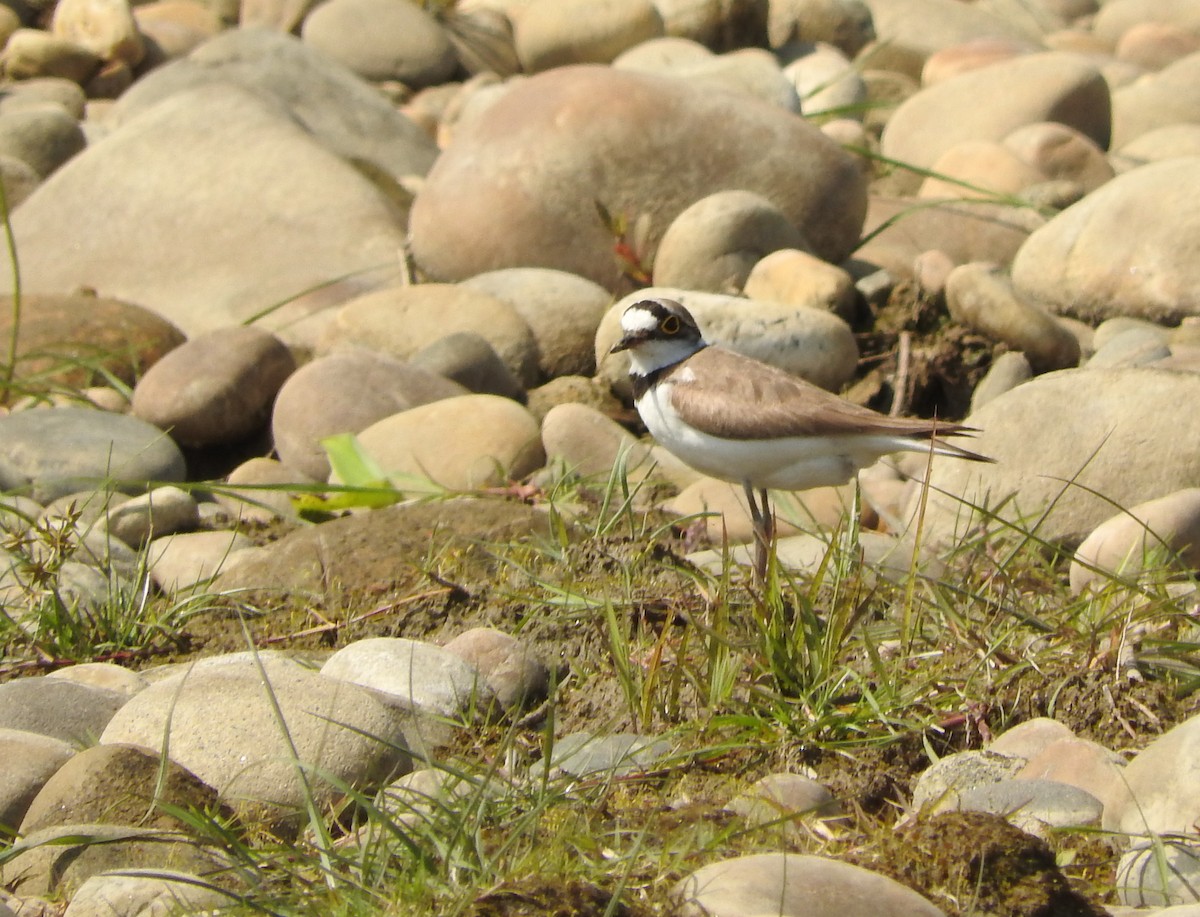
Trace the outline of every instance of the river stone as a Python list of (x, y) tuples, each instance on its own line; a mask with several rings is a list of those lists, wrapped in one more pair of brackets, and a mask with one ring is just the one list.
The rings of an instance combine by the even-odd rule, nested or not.
[(560, 772), (575, 777), (612, 779), (651, 771), (659, 767), (671, 751), (671, 743), (665, 739), (631, 733), (607, 734), (594, 734), (586, 732), (574, 732), (555, 740), (550, 756), (550, 766)]
[(527, 387), (538, 382), (537, 348), (533, 332), (517, 311), (496, 298), (478, 290), (452, 284), (430, 283), (389, 287), (355, 298), (339, 309), (334, 321), (326, 330), (320, 350), (326, 353), (349, 346), (367, 348), (401, 359), (409, 359), (424, 347), (456, 332), (473, 332), (485, 338), (518, 380)]
[(1077, 182), (1089, 193), (1113, 178), (1115, 172), (1104, 151), (1094, 140), (1076, 129), (1057, 122), (1039, 122), (1019, 127), (1005, 136), (1002, 143), (1049, 179), (1065, 179)]
[(985, 375), (976, 386), (972, 393), (971, 404), (971, 413), (975, 412), (988, 402), (1032, 378), (1034, 374), (1028, 359), (1022, 352), (1008, 351), (996, 357)]
[(914, 207), (912, 198), (873, 197), (863, 233), (871, 237), (855, 254), (855, 261), (887, 269), (896, 277), (912, 276), (916, 258), (932, 250), (943, 252), (955, 265), (982, 260), (1003, 265), (1009, 264), (1033, 231), (1046, 223), (1046, 219), (1030, 209), (979, 201), (957, 201)]
[(1040, 836), (1047, 834), (1047, 828), (1099, 827), (1102, 811), (1101, 801), (1091, 794), (1077, 787), (1056, 781), (1040, 779), (1003, 779), (993, 783), (964, 789), (959, 796), (957, 810), (989, 813), (999, 815), (1021, 830)]
[(1122, 780), (1114, 783), (1111, 794), (1105, 799), (1104, 830), (1131, 834), (1188, 834), (1200, 817), (1200, 716), (1194, 715), (1155, 739), (1135, 756), (1122, 773)]
[[(437, 146), (425, 132), (394, 109), (378, 91), (342, 67), (291, 36), (269, 28), (239, 28), (224, 31), (192, 52), (187, 58), (156, 69), (124, 93), (109, 116), (119, 126), (171, 95), (215, 82), (240, 86), (281, 107), (289, 120), (302, 127), (311, 138), (349, 162), (365, 164), (365, 173), (380, 171), (387, 176), (423, 175), (437, 157)], [(303, 200), (312, 199), (318, 189), (311, 186), (307, 192), (294, 191)], [(279, 187), (279, 173), (263, 180), (271, 187)], [(360, 244), (370, 235), (364, 225), (358, 238)], [(379, 253), (365, 264), (377, 263), (385, 258)], [(392, 244), (391, 259), (397, 250)]]
[(344, 66), (364, 79), (374, 82), (394, 80), (413, 88), (440, 84), (452, 75), (458, 63), (453, 46), (441, 25), (421, 5), (387, 0), (329, 0), (318, 5), (304, 20), (300, 33), (304, 43), (327, 58)]
[(1101, 6), (1094, 19), (1092, 27), (1095, 36), (1110, 46), (1115, 46), (1125, 32), (1142, 22), (1151, 22), (1173, 24), (1195, 31), (1200, 28), (1200, 12), (1190, 0), (1112, 0)]
[[(452, 281), (493, 269), (518, 265), (551, 267), (576, 273), (613, 290), (624, 282), (613, 233), (597, 213), (597, 202), (639, 234), (634, 241), (642, 258), (651, 255), (668, 224), (693, 201), (730, 186), (762, 194), (802, 231), (813, 252), (836, 263), (856, 245), (865, 209), (865, 178), (856, 161), (814, 127), (768, 103), (675, 79), (593, 66), (554, 69), (519, 83), (459, 132), (453, 145), (443, 153), (416, 197), (410, 219), (411, 244), (416, 261), (431, 277)], [(705, 156), (700, 160), (691, 153), (698, 136), (705, 137)]]
[(76, 753), (76, 749), (63, 740), (18, 729), (0, 728), (0, 755), (5, 763), (0, 772), (0, 829), (8, 836), (14, 836), (32, 801), (54, 773)]
[(1056, 720), (1046, 717), (1037, 717), (1021, 722), (997, 736), (988, 746), (988, 750), (1003, 755), (1020, 759), (1027, 762), (1039, 756), (1056, 742), (1075, 739), (1074, 734), (1069, 727)]
[(293, 467), (267, 457), (254, 457), (236, 467), (226, 478), (226, 485), (213, 493), (214, 500), (235, 524), (246, 523), (264, 525), (279, 519), (298, 520), (299, 516), (291, 498), (305, 486), (311, 487), (328, 478), (328, 467), (319, 478), (307, 476)]
[(688, 207), (674, 219), (662, 237), (654, 262), (654, 279), (658, 285), (729, 294), (740, 292), (754, 266), (763, 256), (780, 249), (798, 249), (806, 246), (800, 232), (772, 202), (758, 193), (728, 189), (705, 197)]
[(609, 478), (618, 460), (623, 460), (625, 471), (630, 480), (640, 480), (648, 473), (654, 457), (650, 446), (641, 442), (610, 417), (587, 405), (567, 402), (551, 408), (542, 420), (541, 435), (549, 467), (560, 466), (562, 470), (584, 477)]
[(806, 117), (839, 115), (860, 121), (867, 98), (867, 86), (850, 60), (839, 49), (823, 43), (814, 43), (810, 41), (783, 49), (792, 59), (784, 68), (783, 73), (793, 84)]
[(728, 803), (727, 809), (743, 817), (751, 827), (783, 828), (785, 835), (799, 841), (804, 832), (799, 823), (808, 818), (833, 818), (841, 814), (841, 807), (827, 788), (808, 776), (790, 773), (774, 773), (762, 778)]
[(510, 305), (531, 329), (536, 343), (540, 375), (547, 379), (570, 375), (590, 375), (596, 371), (592, 345), (598, 324), (611, 303), (611, 295), (602, 287), (590, 280), (567, 272), (543, 268), (523, 268), (517, 267), (482, 273), (462, 282), (459, 286), (480, 291)]
[(769, 914), (781, 917), (943, 917), (943, 912), (912, 890), (885, 876), (851, 864), (824, 857), (786, 853), (760, 853), (714, 862), (693, 872), (678, 884), (673, 893), (679, 917), (706, 917), (711, 914), (726, 917), (764, 917)]
[(86, 48), (103, 61), (121, 61), (133, 68), (140, 63), (145, 53), (144, 43), (134, 20), (128, 0), (57, 0), (49, 28), (52, 34)]
[(180, 911), (191, 914), (215, 913), (230, 901), (229, 896), (214, 888), (206, 887), (212, 881), (195, 874), (173, 870), (167, 873), (157, 869), (122, 869), (119, 873), (94, 875), (84, 881), (72, 895), (63, 917), (115, 917), (119, 915), (150, 917)]
[(1200, 51), (1180, 59), (1162, 70), (1114, 90), (1112, 94), (1113, 125), (1112, 146), (1117, 150), (1148, 131), (1177, 123), (1200, 121)]
[(13, 156), (0, 154), (0, 179), (3, 183), (7, 202), (11, 211), (21, 204), (35, 189), (42, 179), (40, 175), (26, 162)]
[(935, 51), (926, 58), (921, 71), (921, 85), (928, 86), (963, 73), (1029, 53), (1036, 48), (1028, 42), (1011, 39), (982, 37), (947, 46)]
[(529, 73), (572, 64), (596, 63), (601, 64), (610, 62), (626, 49), (665, 33), (662, 17), (650, 0), (609, 0), (601, 5), (589, 0), (530, 0), (515, 22), (515, 46), (522, 68)]
[(103, 731), (113, 716), (130, 699), (121, 693), (46, 677), (31, 677), (0, 684), (0, 728), (25, 731), (51, 737), (81, 747), (93, 742)]
[(180, 871), (197, 875), (207, 882), (220, 883), (232, 867), (220, 851), (184, 834), (122, 825), (73, 824), (45, 829), (22, 838), (23, 850), (0, 867), (0, 881), (11, 887), (19, 887), (23, 896), (70, 898), (90, 878), (110, 872), (144, 868), (158, 875)]
[(697, 88), (709, 85), (756, 97), (769, 104), (796, 114), (800, 114), (801, 102), (796, 89), (781, 67), (778, 59), (768, 51), (758, 48), (744, 48), (718, 56), (714, 55), (673, 70), (673, 75)]
[[(190, 334), (235, 323), (324, 281), (394, 262), (405, 236), (394, 209), (370, 180), (325, 147), (264, 98), (226, 83), (180, 91), (86, 150), (48, 178), (13, 216), (24, 284), (44, 291), (69, 290), (83, 284), (156, 310)], [(0, 263), (0, 286), (11, 284), (7, 266)], [(139, 213), (136, 221), (115, 220), (113, 213)], [(60, 256), (65, 247), (74, 253), (68, 260)]]
[(0, 113), (0, 155), (11, 156), (29, 165), (39, 177), (43, 179), (85, 148), (86, 139), (77, 119), (59, 105), (49, 102), (38, 106), (27, 106), (11, 111)]
[(475, 627), (461, 633), (444, 645), (445, 652), (456, 655), (482, 675), (488, 686), (505, 709), (517, 709), (538, 703), (548, 695), (551, 685), (551, 671), (530, 645), (518, 638), (489, 627)]
[(0, 68), (8, 78), (18, 80), (46, 77), (64, 78), (84, 85), (100, 69), (101, 61), (94, 53), (74, 42), (52, 35), (48, 32), (30, 28), (18, 28), (8, 39), (0, 56)]
[(1159, 323), (1176, 323), (1187, 315), (1200, 314), (1200, 266), (1191, 243), (1200, 229), (1200, 155), (1154, 162), (1116, 177), (1030, 235), (1012, 263), (1012, 280), (1019, 293), (1042, 301), (1053, 311), (1095, 323), (1117, 315), (1141, 317)]
[(213, 9), (195, 0), (151, 0), (151, 2), (137, 5), (133, 10), (134, 19), (148, 46), (147, 53), (152, 62), (161, 63), (183, 57), (201, 44), (217, 35), (223, 28), (221, 21)]
[(32, 498), (44, 503), (64, 495), (106, 482), (120, 482), (123, 489), (144, 489), (147, 481), (180, 481), (186, 478), (185, 461), (177, 446), (159, 429), (137, 418), (84, 408), (64, 407), (26, 410), (0, 417), (0, 441), (5, 443), (4, 462), (20, 479), (7, 487), (29, 486)]
[(1027, 763), (1015, 774), (1018, 780), (1050, 780), (1076, 787), (1101, 800), (1112, 794), (1113, 784), (1122, 780), (1122, 772), (1126, 762), (1120, 755), (1094, 742), (1070, 736), (1066, 736), (1050, 743), (1035, 753), (1027, 756)]
[(1200, 398), (1200, 376), (1146, 368), (1101, 370), (1065, 370), (1037, 377), (992, 400), (963, 421), (981, 431), (970, 448), (995, 459), (995, 464), (934, 461), (924, 521), (925, 534), (935, 539), (968, 529), (975, 519), (967, 503), (996, 509), (1004, 519), (1037, 523), (1038, 538), (1077, 546), (1096, 526), (1112, 515), (1113, 505), (1131, 507), (1173, 490), (1200, 486), (1200, 430), (1190, 420), (1192, 407)]
[(945, 150), (931, 166), (932, 175), (925, 178), (918, 191), (918, 197), (925, 199), (967, 199), (994, 200), (1008, 196), (1015, 196), (1025, 189), (1046, 181), (1046, 176), (997, 140), (964, 140)]
[(197, 503), (191, 494), (177, 487), (166, 485), (152, 489), (147, 493), (122, 502), (108, 510), (104, 527), (106, 532), (135, 549), (151, 538), (194, 529), (199, 523), (199, 511)]
[(459, 656), (433, 644), (401, 638), (378, 637), (357, 640), (336, 651), (319, 670), (324, 677), (342, 680), (371, 689), (387, 696), (388, 701), (415, 712), (458, 721), (489, 713), (497, 699), (480, 672)]
[(412, 355), (410, 362), (419, 369), (442, 376), (474, 393), (496, 395), (524, 403), (526, 399), (525, 388), (497, 353), (490, 342), (478, 333), (470, 331), (457, 331), (446, 335), (433, 341)]
[[(1022, 125), (1053, 120), (1075, 128), (1106, 149), (1111, 128), (1108, 85), (1088, 59), (1058, 51), (1027, 55), (952, 78), (922, 90), (900, 105), (889, 120), (880, 141), (883, 155), (918, 168), (930, 169), (943, 152), (965, 140), (1000, 140)], [(909, 187), (917, 186), (921, 177), (914, 172), (908, 180)], [(979, 105), (980, 97), (994, 100), (990, 105)]]
[(644, 299), (663, 298), (679, 301), (692, 313), (707, 341), (771, 364), (829, 390), (837, 391), (851, 379), (857, 367), (858, 349), (849, 325), (835, 315), (813, 308), (663, 287), (651, 287), (629, 295), (614, 305), (605, 316), (597, 333), (595, 347), (600, 375), (620, 389), (627, 390), (629, 365), (627, 353), (611, 354), (611, 349), (620, 338), (620, 317), (629, 306)]
[(945, 293), (948, 309), (953, 318), (1025, 355), (1034, 371), (1038, 373), (1074, 367), (1080, 362), (1079, 341), (1049, 313), (1016, 293), (1006, 273), (990, 264), (976, 262), (957, 267), (948, 276)]
[[(131, 387), (140, 374), (185, 340), (179, 329), (150, 310), (121, 301), (79, 292), (60, 295), (22, 292), (16, 378), (37, 376), (40, 385), (60, 385), (81, 388), (98, 383), (105, 377), (87, 366), (95, 366)], [(3, 295), (0, 299), (0, 340), (9, 340), (13, 313), (11, 296)]]
[(444, 377), (399, 360), (366, 349), (319, 357), (293, 373), (284, 383), (275, 399), (271, 424), (275, 448), (283, 463), (316, 480), (327, 480), (330, 470), (327, 456), (320, 444), (323, 438), (340, 433), (355, 433), (388, 416), (431, 401), (467, 393), (464, 388)]
[(914, 814), (939, 812), (958, 809), (962, 794), (972, 789), (990, 785), (1011, 777), (1023, 767), (1023, 760), (987, 750), (968, 750), (944, 756), (920, 773), (913, 789), (910, 810)]
[[(299, 817), (309, 791), (319, 807), (327, 804), (341, 793), (330, 780), (369, 790), (412, 768), (402, 730), (404, 716), (366, 689), (320, 675), (280, 656), (239, 654), (206, 660), (155, 683), (131, 699), (100, 736), (102, 745), (129, 743), (152, 749), (165, 747), (171, 759), (217, 790), (222, 801), (252, 813), (263, 808), (285, 821)], [(303, 780), (293, 761), (293, 753), (306, 768)], [(218, 702), (222, 715), (212, 715)], [(269, 681), (271, 695), (267, 694), (264, 677)]]
[(833, 313), (848, 321), (853, 319), (857, 310), (859, 296), (853, 278), (842, 268), (828, 263), (802, 250), (786, 248), (768, 254), (753, 265), (745, 283), (743, 293), (749, 299), (771, 301), (812, 308)]
[(221, 530), (178, 533), (155, 538), (147, 547), (146, 562), (153, 580), (158, 587), (169, 595), (191, 592), (201, 584), (245, 561), (255, 547), (252, 541), (246, 536), (234, 531)]
[(53, 775), (34, 799), (21, 825), (22, 834), (56, 826), (84, 823), (113, 824), (186, 831), (189, 823), (160, 808), (160, 803), (195, 810), (216, 809), (217, 792), (176, 763), (163, 761), (159, 755), (138, 746), (109, 744), (93, 746), (77, 753)]
[(137, 416), (169, 432), (175, 441), (186, 447), (204, 447), (238, 442), (261, 430), (269, 419), (276, 394), (296, 366), (290, 350), (274, 334), (253, 326), (233, 326), (199, 335), (172, 351), (150, 368), (134, 388), (131, 411)]
[(876, 40), (862, 51), (871, 68), (883, 70), (899, 70), (919, 80), (925, 59), (938, 50), (982, 38), (1000, 39), (1027, 44), (1032, 37), (1023, 29), (982, 6), (975, 4), (965, 5), (954, 0), (864, 0), (871, 14)]
[(361, 447), (387, 475), (396, 475), (398, 484), (422, 488), (422, 479), (452, 491), (503, 485), (506, 481), (525, 477), (545, 462), (537, 422), (526, 409), (512, 400), (492, 395), (472, 394), (446, 399), (419, 406), (376, 422), (359, 433)]
[(1121, 36), (1114, 53), (1118, 60), (1130, 62), (1145, 70), (1160, 70), (1180, 59), (1200, 50), (1200, 35), (1172, 23), (1143, 22), (1131, 27)]
[(145, 687), (148, 683), (141, 675), (129, 669), (114, 663), (96, 662), (94, 663), (79, 663), (62, 668), (48, 674), (47, 678), (57, 679), (118, 692), (130, 697)]
[(876, 37), (871, 11), (862, 0), (773, 0), (769, 5), (768, 18), (769, 47), (780, 48), (795, 40), (829, 43), (851, 58)]
[(1144, 908), (1166, 908), (1151, 912), (1163, 916), (1176, 909), (1171, 905), (1193, 905), (1200, 901), (1200, 845), (1176, 838), (1164, 838), (1155, 843), (1142, 841), (1123, 854), (1117, 868), (1116, 885), (1118, 900), (1128, 906)]
[(1108, 576), (1135, 577), (1144, 570), (1156, 570), (1176, 559), (1186, 570), (1200, 569), (1200, 488), (1195, 487), (1177, 491), (1117, 513), (1093, 530), (1076, 551), (1070, 570), (1071, 591), (1078, 593), (1093, 583), (1103, 586)]

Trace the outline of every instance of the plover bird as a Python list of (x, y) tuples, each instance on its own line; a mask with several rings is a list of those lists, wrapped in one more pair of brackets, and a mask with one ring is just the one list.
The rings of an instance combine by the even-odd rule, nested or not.
[(610, 352), (629, 351), (635, 406), (646, 427), (660, 444), (694, 469), (710, 476), (744, 486), (757, 543), (756, 572), (764, 578), (775, 521), (768, 503), (768, 489), (799, 490), (846, 483), (859, 471), (884, 455), (900, 451), (925, 452), (974, 461), (993, 461), (941, 439), (975, 432), (964, 425), (931, 420), (890, 417), (851, 403), (770, 365), (705, 342), (697, 324), (685, 306), (670, 299), (647, 299), (631, 305), (621, 316), (622, 338)]

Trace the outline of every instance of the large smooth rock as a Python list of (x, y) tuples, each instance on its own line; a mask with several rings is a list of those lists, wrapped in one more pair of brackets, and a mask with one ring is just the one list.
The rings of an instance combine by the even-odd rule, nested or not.
[(425, 132), (398, 111), (376, 90), (348, 70), (289, 35), (267, 28), (228, 29), (196, 49), (187, 58), (152, 71), (122, 95), (111, 114), (114, 123), (121, 124), (169, 96), (210, 83), (234, 84), (274, 103), (321, 144), (351, 162), (364, 162), (393, 177), (424, 174), (437, 157), (437, 146)]
[[(680, 80), (595, 66), (554, 69), (514, 85), (480, 115), (464, 125), (429, 174), (414, 203), (410, 223), (412, 250), (419, 265), (433, 277), (445, 280), (462, 279), (484, 271), (519, 265), (552, 267), (583, 275), (612, 290), (622, 284), (622, 265), (615, 250), (616, 238), (597, 212), (598, 203), (616, 217), (624, 216), (640, 258), (651, 256), (669, 223), (691, 203), (717, 190), (736, 187), (763, 195), (800, 229), (815, 253), (836, 263), (855, 246), (865, 211), (865, 179), (857, 162), (812, 126), (771, 104)], [(695, 156), (696, 143), (703, 142), (704, 157)]]
[[(236, 323), (321, 283), (393, 263), (404, 244), (404, 228), (393, 207), (370, 181), (261, 96), (230, 85), (210, 85), (178, 93), (76, 156), (39, 187), (13, 215), (23, 283), (31, 289), (66, 292), (83, 285), (156, 310), (189, 334)], [(7, 262), (0, 263), (0, 288), (12, 284)]]
[(1024, 519), (1022, 527), (1035, 527), (1039, 538), (1075, 545), (1113, 513), (1113, 506), (1131, 507), (1175, 490), (1200, 486), (1200, 429), (1193, 421), (1194, 405), (1200, 402), (1200, 375), (1145, 368), (1097, 370), (1066, 370), (1037, 377), (991, 400), (963, 422), (982, 431), (972, 443), (972, 449), (996, 459), (995, 464), (934, 461), (924, 525), (926, 535), (935, 537), (964, 532), (980, 520), (967, 503), (999, 511), (1006, 520)]
[[(1111, 123), (1109, 88), (1097, 68), (1085, 57), (1060, 52), (1027, 55), (950, 78), (920, 91), (900, 105), (889, 120), (880, 141), (884, 156), (927, 170), (950, 148), (966, 140), (1000, 140), (1020, 126), (1053, 120), (1075, 128), (1102, 147), (1108, 146)], [(914, 187), (921, 177), (915, 173), (909, 180)], [(988, 98), (988, 105), (979, 104), (980, 98)]]
[(1121, 148), (1136, 138), (1153, 130), (1180, 123), (1194, 123), (1200, 119), (1200, 51), (1184, 57), (1162, 70), (1114, 90), (1112, 98), (1113, 112), (1113, 148)]
[[(156, 683), (131, 699), (109, 723), (100, 739), (103, 744), (128, 743), (159, 750), (217, 790), (223, 800), (238, 807), (281, 807), (286, 818), (302, 811), (309, 791), (322, 806), (339, 793), (329, 779), (360, 787), (372, 787), (411, 767), (402, 729), (403, 717), (371, 692), (354, 685), (324, 677), (284, 658), (260, 652), (257, 659), (248, 653), (210, 658)], [(296, 757), (304, 769), (303, 775), (292, 758)]]
[(85, 408), (65, 407), (23, 411), (0, 417), (0, 441), (5, 445), (0, 457), (0, 489), (31, 488), (30, 495), (41, 503), (112, 480), (120, 482), (123, 490), (142, 488), (150, 481), (182, 481), (186, 475), (185, 461), (178, 447), (164, 432), (138, 418)]
[(782, 917), (940, 917), (944, 913), (914, 891), (887, 877), (856, 866), (829, 858), (785, 853), (762, 853), (715, 862), (697, 870), (680, 882), (674, 893), (680, 917), (759, 917), (770, 914)]
[(1149, 164), (1117, 176), (1031, 234), (1015, 256), (1012, 267), (1013, 282), (1018, 291), (1038, 299), (1054, 311), (1094, 323), (1122, 314), (1173, 324), (1188, 315), (1200, 314), (1200, 259), (1196, 258), (1194, 241), (1200, 231), (1200, 156), (1187, 156)]
[(129, 698), (121, 693), (60, 680), (42, 677), (20, 679), (0, 685), (0, 728), (24, 731), (54, 738), (81, 747), (93, 742), (103, 731), (112, 718)]
[(76, 749), (63, 740), (18, 729), (3, 727), (0, 731), (0, 753), (6, 765), (0, 770), (0, 829), (7, 834), (15, 833), (36, 795), (61, 766), (75, 754)]

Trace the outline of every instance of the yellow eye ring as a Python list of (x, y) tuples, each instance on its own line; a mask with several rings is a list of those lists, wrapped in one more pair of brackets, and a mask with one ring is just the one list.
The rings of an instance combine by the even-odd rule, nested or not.
[(676, 335), (681, 329), (681, 321), (677, 316), (671, 315), (661, 321), (660, 328), (663, 333), (670, 335)]

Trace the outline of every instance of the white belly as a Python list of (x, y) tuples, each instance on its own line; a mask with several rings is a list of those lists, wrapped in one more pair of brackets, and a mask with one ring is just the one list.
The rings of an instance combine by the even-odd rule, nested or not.
[(651, 433), (660, 444), (691, 467), (707, 475), (736, 483), (747, 483), (756, 488), (800, 490), (821, 486), (834, 486), (848, 482), (860, 468), (873, 463), (880, 456), (912, 446), (899, 438), (862, 435), (798, 437), (762, 440), (737, 440), (715, 437), (684, 424), (670, 403), (668, 386), (654, 386), (636, 405), (640, 415)]

